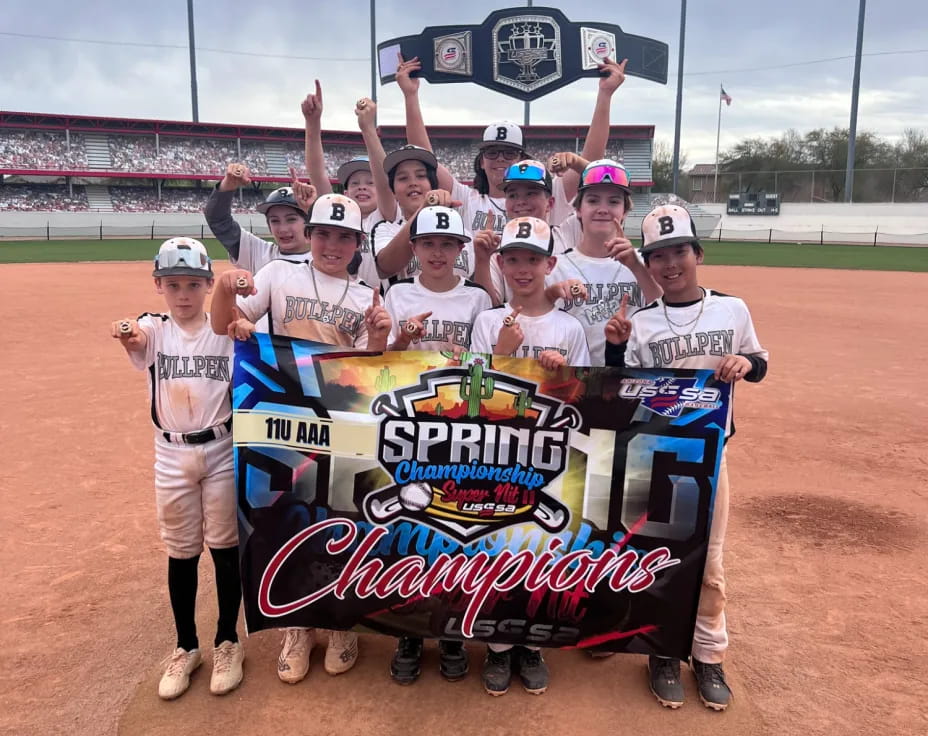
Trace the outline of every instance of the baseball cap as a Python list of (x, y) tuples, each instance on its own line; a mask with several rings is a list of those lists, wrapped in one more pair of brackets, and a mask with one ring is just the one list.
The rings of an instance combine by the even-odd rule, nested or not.
[(490, 124), (485, 130), (480, 148), (482, 149), (494, 145), (510, 146), (522, 149), (524, 147), (522, 129), (516, 124), (509, 121), (501, 121)]
[(681, 206), (664, 204), (653, 209), (642, 219), (642, 253), (649, 252), (666, 247), (686, 243), (700, 244), (694, 221), (688, 211)]
[(582, 172), (577, 195), (573, 203), (574, 208), (580, 205), (580, 192), (593, 186), (604, 184), (610, 184), (618, 187), (627, 193), (631, 193), (629, 174), (623, 165), (613, 160), (607, 159), (601, 159), (589, 163)]
[(357, 203), (343, 195), (330, 193), (318, 197), (312, 207), (307, 224), (311, 226), (323, 225), (340, 228), (363, 234), (361, 211)]
[(531, 184), (543, 188), (550, 194), (552, 190), (551, 177), (543, 163), (536, 160), (527, 159), (513, 164), (508, 167), (505, 173), (501, 189), (505, 191), (507, 184), (521, 182)]
[(154, 259), (153, 277), (162, 277), (176, 275), (182, 275), (212, 278), (213, 274), (211, 266), (211, 261), (203, 244), (199, 241), (192, 238), (182, 237), (176, 237), (164, 241)]
[(385, 171), (388, 173), (405, 160), (415, 160), (420, 161), (435, 168), (438, 166), (438, 161), (434, 154), (426, 149), (421, 147), (409, 144), (392, 152), (385, 157), (383, 165)]
[(305, 217), (306, 213), (300, 206), (295, 198), (291, 187), (285, 186), (274, 190), (267, 196), (265, 200), (256, 207), (257, 211), (265, 215), (272, 206), (286, 206), (297, 210)]
[(337, 171), (336, 177), (343, 187), (347, 187), (348, 180), (352, 174), (361, 171), (371, 171), (370, 159), (366, 156), (359, 156), (351, 159), (340, 166)]
[(520, 248), (529, 250), (549, 256), (553, 254), (553, 234), (549, 225), (543, 220), (532, 217), (520, 217), (509, 221), (504, 228), (501, 237), (499, 252)]
[(414, 239), (428, 235), (442, 235), (451, 237), (459, 240), (463, 243), (469, 242), (471, 238), (465, 232), (463, 221), (460, 215), (456, 210), (441, 206), (429, 206), (420, 210), (411, 224), (410, 231), (410, 238)]

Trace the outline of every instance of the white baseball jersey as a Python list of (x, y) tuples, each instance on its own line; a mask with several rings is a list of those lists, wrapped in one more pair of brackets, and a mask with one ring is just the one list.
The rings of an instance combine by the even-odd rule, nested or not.
[[(566, 357), (568, 365), (580, 367), (591, 366), (590, 355), (583, 329), (578, 320), (563, 310), (552, 307), (551, 311), (539, 316), (519, 315), (518, 320), (524, 336), (522, 345), (516, 350), (515, 357), (538, 358), (541, 352), (548, 350), (556, 350)], [(471, 342), (471, 352), (494, 353), (494, 349), (505, 318), (513, 312), (512, 304), (507, 303), (479, 314), (473, 326)]]
[[(551, 227), (554, 242), (553, 255), (557, 256), (577, 246), (582, 238), (582, 230), (579, 224), (579, 220), (576, 215), (572, 215), (561, 225)], [(508, 301), (512, 295), (511, 290), (506, 282), (497, 258), (491, 256), (490, 263), (490, 273), (493, 286), (502, 301)]]
[[(742, 299), (705, 289), (705, 299), (683, 304), (665, 304), (662, 298), (637, 311), (631, 318), (632, 329), (625, 353), (625, 365), (629, 367), (699, 369), (715, 370), (725, 355), (735, 354), (753, 355), (768, 361), (768, 353), (759, 343), (748, 308)], [(728, 434), (731, 427), (731, 407), (728, 418)]]
[(277, 243), (265, 240), (242, 228), (240, 238), (238, 258), (230, 259), (232, 263), (241, 268), (255, 274), (264, 266), (273, 260), (280, 259), (299, 261), (311, 259), (310, 253), (281, 253)]
[[(401, 216), (398, 221), (392, 222), (385, 221), (378, 224), (373, 235), (373, 252), (375, 262), (377, 253), (387, 246), (402, 228), (405, 221)], [(457, 256), (454, 266), (454, 273), (464, 279), (470, 278), (473, 273), (475, 262), (473, 242), (467, 242)], [(382, 280), (382, 286), (385, 291), (395, 282), (416, 277), (421, 272), (420, 263), (414, 254), (404, 269), (392, 277)]]
[(571, 202), (567, 199), (564, 187), (564, 181), (562, 177), (558, 176), (553, 178), (552, 183), (552, 196), (554, 199), (554, 204), (548, 219), (550, 224), (555, 225), (560, 225), (564, 223), (571, 217), (576, 217), (574, 208)]
[(501, 233), (508, 219), (506, 212), (506, 197), (491, 197), (487, 195), (480, 194), (477, 190), (454, 179), (451, 192), (452, 199), (463, 203), (461, 207), (457, 208), (463, 219), (465, 230), (471, 235), (476, 232), (486, 229), (487, 215), (490, 211), (494, 216), (494, 229), (497, 233)]
[(216, 335), (211, 329), (208, 314), (200, 327), (190, 330), (180, 327), (169, 315), (147, 313), (139, 317), (138, 324), (147, 337), (146, 354), (128, 353), (132, 364), (140, 370), (148, 369), (152, 421), (157, 428), (164, 431), (185, 433), (198, 431), (225, 423), (231, 416), (230, 387), (232, 366), (233, 342), (229, 337)]
[(546, 280), (546, 286), (570, 279), (579, 279), (586, 287), (588, 293), (586, 299), (575, 298), (568, 301), (563, 308), (579, 320), (585, 332), (593, 366), (605, 366), (605, 324), (619, 308), (623, 295), (628, 294), (628, 312), (632, 313), (634, 309), (644, 305), (642, 292), (632, 271), (618, 260), (606, 257), (599, 258), (584, 255), (578, 250), (570, 250), (559, 255), (556, 266)]
[(367, 330), (363, 314), (372, 304), (374, 292), (372, 288), (353, 279), (332, 277), (312, 268), (312, 263), (277, 260), (268, 264), (255, 275), (256, 294), (238, 298), (237, 305), (247, 319), (253, 322), (268, 313), (272, 333), (334, 345), (364, 349), (367, 345)]
[(388, 344), (392, 344), (397, 338), (409, 318), (431, 311), (431, 316), (425, 321), (426, 333), (423, 338), (411, 341), (408, 350), (451, 351), (456, 345), (466, 350), (470, 347), (472, 326), (477, 315), (493, 307), (490, 298), (481, 286), (461, 278), (454, 288), (444, 292), (435, 292), (424, 286), (417, 277), (394, 283), (385, 297), (384, 305), (393, 320), (393, 324)]

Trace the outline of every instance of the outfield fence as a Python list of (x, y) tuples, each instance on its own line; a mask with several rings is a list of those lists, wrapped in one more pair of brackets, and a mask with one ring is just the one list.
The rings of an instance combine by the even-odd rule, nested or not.
[[(853, 244), (865, 246), (928, 246), (928, 233), (902, 233), (872, 229), (836, 231), (826, 228), (783, 229), (774, 227), (750, 226), (734, 228), (722, 225), (720, 217), (713, 215), (693, 215), (699, 238), (708, 240), (776, 243), (781, 242), (816, 244)], [(42, 225), (0, 227), (0, 240), (64, 240), (68, 239), (97, 240), (134, 238), (156, 240), (177, 236), (184, 236), (202, 239), (215, 237), (205, 222), (167, 223), (153, 221), (148, 224), (109, 224), (102, 221), (95, 225), (57, 225), (49, 221)], [(259, 237), (270, 238), (270, 232), (263, 218), (238, 218), (240, 225)], [(635, 240), (640, 232), (641, 218), (630, 214), (625, 227), (626, 233)]]

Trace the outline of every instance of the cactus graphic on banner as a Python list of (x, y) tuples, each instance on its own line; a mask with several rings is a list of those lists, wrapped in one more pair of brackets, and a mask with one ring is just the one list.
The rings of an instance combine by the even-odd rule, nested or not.
[(494, 390), (494, 378), (483, 376), (483, 362), (478, 360), (473, 363), (469, 370), (469, 376), (461, 377), (460, 396), (467, 404), (467, 417), (479, 417), (482, 400), (492, 398)]

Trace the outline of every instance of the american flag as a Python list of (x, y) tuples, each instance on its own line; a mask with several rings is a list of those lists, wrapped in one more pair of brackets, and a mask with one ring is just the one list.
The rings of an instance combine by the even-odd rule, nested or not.
[(732, 101), (732, 97), (728, 95), (724, 89), (724, 87), (720, 87), (721, 93), (721, 98), (726, 104), (726, 106), (730, 106)]

